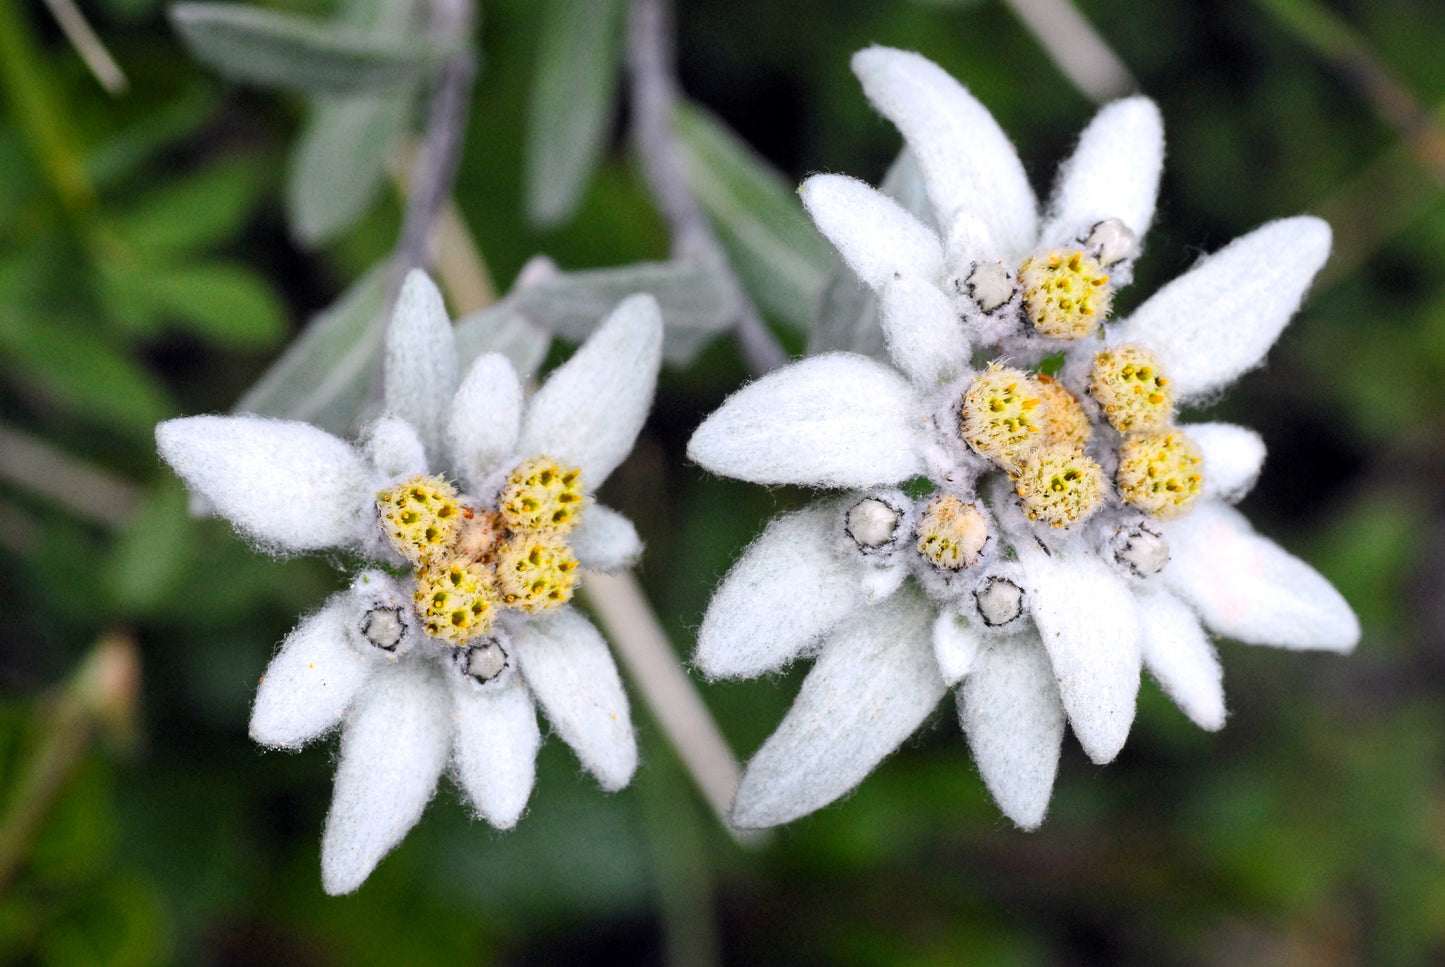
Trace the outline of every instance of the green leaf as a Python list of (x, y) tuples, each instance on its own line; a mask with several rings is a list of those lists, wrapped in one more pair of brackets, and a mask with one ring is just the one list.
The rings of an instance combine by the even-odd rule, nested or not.
[(730, 328), (736, 316), (736, 300), (725, 273), (717, 266), (698, 261), (676, 261), (656, 263), (641, 263), (617, 268), (561, 273), (518, 290), (514, 296), (517, 307), (553, 333), (575, 342), (584, 339), (620, 301), (635, 292), (649, 292), (658, 300), (665, 325), (664, 354), (669, 363), (687, 365), (715, 335)]
[(191, 542), (196, 529), (191, 524), (184, 487), (169, 482), (150, 493), (128, 519), (103, 564), (103, 581), (114, 601), (127, 612), (144, 614), (153, 611), (179, 583), (191, 564), (193, 553)]
[(378, 263), (343, 293), (337, 301), (309, 322), (300, 335), (235, 406), (235, 411), (305, 421), (346, 437), (357, 429), (373, 376), (377, 372), (384, 328), (383, 315), (387, 284), (387, 263)]
[(314, 248), (336, 237), (356, 222), (372, 206), (384, 184), (388, 152), (408, 127), (415, 92), (409, 87), (390, 94), (318, 98), (291, 156), (287, 180), (287, 214), (292, 234), (305, 247)]
[(766, 313), (778, 317), (802, 332), (812, 328), (822, 292), (837, 261), (832, 249), (804, 212), (793, 185), (716, 118), (700, 108), (689, 106), (678, 110), (676, 121), (689, 181), (694, 193), (705, 210), (742, 281)]
[(575, 211), (602, 153), (614, 109), (625, 36), (624, 26), (627, 4), (622, 0), (546, 0), (541, 45), (536, 62), (526, 140), (526, 192), (528, 216), (535, 224), (546, 227), (564, 223)]
[(151, 254), (171, 254), (205, 249), (229, 240), (239, 233), (253, 214), (265, 188), (265, 172), (258, 157), (238, 157), (212, 164), (181, 179), (164, 183), (128, 212), (113, 220), (112, 227), (122, 240)]
[(144, 116), (89, 152), (84, 159), (85, 166), (96, 186), (102, 190), (134, 174), (148, 161), (167, 147), (192, 135), (202, 126), (212, 119), (218, 98), (208, 85), (196, 82), (172, 102)]
[(349, 93), (375, 90), (423, 80), (467, 43), (462, 35), (442, 42), (380, 36), (352, 25), (320, 22), (238, 3), (178, 3), (169, 8), (172, 21), (194, 56), (232, 80), (313, 92)]
[(142, 279), (160, 313), (218, 344), (231, 348), (248, 349), (272, 345), (283, 336), (287, 328), (285, 313), (275, 293), (262, 277), (241, 266), (217, 262), (162, 267)]

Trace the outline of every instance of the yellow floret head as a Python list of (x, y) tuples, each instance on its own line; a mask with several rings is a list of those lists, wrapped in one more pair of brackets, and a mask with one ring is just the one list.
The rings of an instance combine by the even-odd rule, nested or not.
[(973, 379), (964, 395), (959, 408), (959, 431), (963, 439), (978, 453), (1006, 468), (1011, 468), (1022, 450), (1032, 445), (1042, 425), (1041, 396), (1033, 379), (1022, 370), (991, 364), (985, 371)]
[(1203, 461), (1199, 449), (1183, 432), (1172, 428), (1152, 433), (1131, 435), (1125, 438), (1120, 449), (1120, 461), (1115, 480), (1122, 500), (1156, 517), (1165, 518), (1177, 516), (1188, 510), (1200, 494), (1203, 478)]
[(917, 550), (930, 564), (943, 570), (956, 571), (978, 562), (989, 536), (988, 520), (976, 505), (964, 501), (957, 496), (945, 494), (927, 504), (916, 526)]
[(1081, 447), (1086, 445), (1092, 436), (1092, 425), (1087, 413), (1077, 397), (1067, 388), (1051, 376), (1041, 374), (1033, 378), (1042, 401), (1042, 431), (1044, 443), (1068, 443)]
[(1100, 466), (1079, 447), (1065, 443), (1037, 447), (1024, 456), (1011, 478), (1026, 516), (1036, 522), (1046, 523), (1055, 528), (1064, 528), (1085, 520), (1101, 506), (1104, 496), (1104, 475)]
[(549, 531), (564, 535), (574, 526), (586, 503), (584, 485), (580, 469), (564, 467), (543, 455), (523, 462), (509, 476), (499, 499), (499, 510), (507, 526), (514, 530)]
[(1096, 353), (1091, 373), (1089, 392), (1099, 404), (1110, 423), (1121, 433), (1153, 432), (1167, 427), (1174, 417), (1173, 390), (1156, 357), (1148, 351), (1138, 347), (1124, 346)]
[(558, 607), (570, 600), (575, 586), (578, 563), (569, 545), (557, 534), (544, 531), (517, 532), (500, 546), (497, 558), (497, 581), (504, 603), (509, 607), (525, 611), (543, 611)]
[(414, 603), (427, 634), (458, 646), (490, 630), (500, 598), (490, 569), (483, 564), (452, 558), (444, 558), (417, 569), (415, 573)]
[(1023, 261), (1018, 273), (1027, 316), (1036, 331), (1050, 337), (1067, 340), (1076, 340), (1093, 334), (1108, 314), (1112, 297), (1108, 275), (1096, 259), (1080, 250), (1061, 250), (1033, 256)]
[(462, 513), (455, 489), (442, 478), (434, 476), (418, 476), (378, 493), (376, 500), (383, 530), (398, 553), (414, 565), (422, 564), (444, 551), (451, 545), (459, 529)]

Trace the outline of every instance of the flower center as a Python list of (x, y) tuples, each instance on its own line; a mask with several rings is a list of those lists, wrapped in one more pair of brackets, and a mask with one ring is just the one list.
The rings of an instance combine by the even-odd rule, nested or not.
[(1102, 503), (1104, 489), (1102, 468), (1078, 446), (1062, 443), (1039, 447), (1022, 457), (1018, 470), (1011, 477), (1025, 513), (1030, 520), (1047, 523), (1056, 528), (1063, 528), (1088, 518)]
[(500, 602), (492, 572), (486, 565), (457, 558), (451, 558), (418, 568), (415, 574), (414, 602), (428, 634), (458, 645), (489, 630), (494, 620), (496, 607)]
[(1042, 401), (1036, 383), (1022, 370), (991, 364), (984, 372), (973, 379), (960, 404), (959, 430), (964, 440), (977, 452), (1006, 468), (1013, 466), (1021, 449), (1032, 442), (1031, 437), (1039, 431), (1044, 415), (1035, 410)]
[(1042, 429), (1045, 443), (1067, 443), (1081, 447), (1087, 444), (1092, 435), (1092, 427), (1089, 417), (1077, 397), (1058, 381), (1047, 375), (1040, 374), (1034, 377), (1035, 385), (1043, 402), (1043, 420)]
[(505, 603), (510, 607), (529, 612), (551, 609), (565, 603), (570, 599), (574, 588), (578, 563), (567, 543), (557, 534), (544, 531), (520, 531), (499, 547), (496, 567), (497, 581)]
[(1051, 252), (1031, 257), (1023, 262), (1018, 272), (1027, 316), (1038, 333), (1059, 339), (1076, 340), (1093, 334), (1109, 311), (1112, 294), (1108, 276), (1097, 260), (1081, 250)]
[(1202, 482), (1202, 456), (1193, 442), (1177, 428), (1163, 431), (1127, 436), (1120, 447), (1120, 465), (1115, 479), (1121, 498), (1128, 503), (1154, 516), (1164, 518), (1176, 516), (1187, 510), (1199, 494)]
[(400, 555), (414, 565), (422, 564), (452, 544), (460, 524), (461, 516), (455, 489), (442, 478), (434, 476), (419, 476), (378, 494), (376, 498), (383, 528), (392, 545)]
[(538, 457), (522, 463), (511, 473), (499, 499), (499, 510), (508, 529), (530, 531), (551, 530), (561, 534), (570, 531), (585, 504), (585, 492), (580, 469), (562, 467), (546, 457)]
[(1100, 405), (1110, 423), (1121, 433), (1157, 431), (1167, 426), (1173, 417), (1174, 408), (1172, 390), (1155, 356), (1144, 349), (1128, 346), (1100, 352), (1095, 356), (1090, 379), (1090, 393)]
[(916, 527), (918, 552), (933, 566), (946, 570), (959, 570), (977, 562), (989, 537), (987, 520), (975, 505), (966, 503), (955, 495), (943, 495), (930, 502), (926, 507)]

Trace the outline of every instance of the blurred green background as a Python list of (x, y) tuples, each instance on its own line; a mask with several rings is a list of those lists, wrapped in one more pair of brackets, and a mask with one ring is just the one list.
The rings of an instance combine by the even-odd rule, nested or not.
[[(334, 740), (294, 755), (262, 752), (245, 734), (252, 690), (278, 640), (344, 578), (324, 560), (275, 561), (253, 552), (220, 521), (191, 521), (182, 489), (155, 457), (151, 427), (162, 417), (229, 409), (301, 327), (393, 246), (402, 209), (390, 191), (342, 236), (308, 252), (292, 240), (283, 211), (286, 160), (306, 112), (305, 97), (226, 83), (188, 57), (155, 0), (94, 0), (85, 11), (131, 81), (118, 98), (101, 91), (40, 3), (0, 0), (0, 726), (0, 955), (0, 964), (150, 964), (1432, 964), (1445, 962), (1445, 257), (1445, 8), (1426, 0), (1274, 0), (1246, 3), (1084, 0), (1079, 7), (1165, 115), (1168, 149), (1159, 215), (1124, 310), (1199, 257), (1264, 221), (1309, 210), (1330, 219), (1337, 236), (1332, 260), (1271, 358), (1208, 414), (1258, 428), (1271, 454), (1246, 510), (1259, 528), (1326, 572), (1362, 615), (1365, 639), (1348, 659), (1221, 644), (1231, 718), (1219, 735), (1200, 733), (1146, 680), (1131, 741), (1114, 765), (1095, 768), (1068, 739), (1048, 821), (1027, 835), (998, 815), (973, 768), (949, 703), (850, 798), (743, 850), (718, 825), (633, 691), (644, 764), (630, 789), (602, 794), (559, 740), (545, 743), (529, 815), (508, 835), (472, 821), (446, 782), (419, 825), (355, 896), (328, 899), (319, 888), (319, 832), (330, 795)], [(816, 170), (879, 179), (900, 146), (895, 131), (870, 111), (847, 67), (850, 53), (872, 41), (919, 50), (965, 81), (1011, 133), (1041, 193), (1093, 109), (1006, 6), (992, 2), (682, 0), (676, 14), (681, 85), (794, 182)], [(569, 270), (666, 257), (668, 240), (616, 124), (575, 216), (544, 232), (526, 218), (526, 118), (554, 3), (488, 0), (477, 35), (482, 54), (456, 200), (501, 291), (537, 251)], [(682, 456), (690, 430), (747, 376), (732, 342), (722, 337), (691, 365), (667, 369), (649, 427), (602, 497), (635, 519), (650, 545), (639, 574), (684, 660), (714, 581), (770, 516), (809, 497), (708, 477)], [(737, 754), (750, 755), (786, 711), (801, 676), (703, 687)], [(82, 663), (100, 640), (140, 663), (138, 692)], [(41, 811), (25, 814), (50, 767), (68, 762)], [(326, 17), (325, 0), (298, 0), (284, 9)], [(795, 350), (803, 337), (774, 319)]]

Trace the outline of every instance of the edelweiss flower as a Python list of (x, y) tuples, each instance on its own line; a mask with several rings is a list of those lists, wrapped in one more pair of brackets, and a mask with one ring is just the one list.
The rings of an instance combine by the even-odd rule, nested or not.
[(402, 291), (387, 339), (384, 416), (373, 425), (361, 450), (307, 424), (245, 416), (204, 416), (168, 421), (156, 429), (161, 454), (192, 488), (263, 549), (280, 554), (337, 548), (406, 574), (367, 569), (288, 636), (261, 681), (250, 732), (262, 745), (293, 750), (341, 725), (341, 755), (322, 847), (322, 884), (332, 894), (352, 892), (418, 820), (443, 771), (449, 771), (479, 815), (501, 829), (514, 826), (530, 797), (540, 739), (534, 702), (606, 790), (625, 787), (636, 766), (636, 750), (625, 693), (605, 642), (588, 620), (567, 606), (579, 566), (611, 571), (628, 566), (642, 549), (632, 524), (588, 496), (622, 462), (647, 416), (660, 363), (661, 320), (651, 296), (627, 298), (568, 362), (557, 369), (524, 408), (520, 381), (504, 356), (479, 356), (459, 385), (457, 351), (440, 294), (422, 273), (412, 273)]
[[(1359, 627), (1346, 603), (1317, 572), (1256, 535), (1227, 504), (1249, 489), (1264, 455), (1257, 435), (1229, 425), (1176, 426), (1173, 406), (1209, 395), (1258, 362), (1288, 320), (1328, 251), (1329, 229), (1315, 218), (1268, 224), (1199, 264), (1099, 337), (1108, 302), (1089, 303), (1087, 331), (1062, 332), (1030, 301), (1027, 261), (1092, 259), (1118, 276), (1152, 217), (1163, 144), (1156, 110), (1138, 97), (1104, 107), (1062, 170), (1046, 227), (1037, 233), (1035, 201), (1012, 148), (984, 109), (952, 79), (918, 55), (876, 48), (858, 54), (853, 63), (874, 103), (898, 123), (919, 161), (947, 242), (870, 187), (833, 176), (814, 177), (802, 189), (809, 212), (866, 282), (880, 290), (880, 318), (895, 368), (842, 352), (805, 360), (744, 387), (697, 429), (688, 455), (713, 471), (757, 482), (851, 488), (856, 492), (774, 520), (723, 580), (703, 621), (695, 661), (709, 676), (753, 676), (814, 652), (818, 657), (792, 710), (748, 766), (733, 809), (738, 826), (772, 826), (819, 808), (845, 793), (915, 729), (955, 684), (960, 719), (985, 782), (1007, 816), (1028, 829), (1043, 821), (1067, 719), (1092, 760), (1110, 762), (1128, 736), (1142, 664), (1197, 724), (1218, 729), (1225, 717), (1219, 664), (1203, 628), (1250, 643), (1349, 650)], [(1022, 267), (991, 279), (987, 300), (963, 281), (986, 262), (988, 251)], [(1047, 352), (1064, 356), (1054, 378), (1014, 367)], [(991, 344), (1004, 356), (981, 371), (970, 368), (973, 351)], [(1079, 276), (1054, 281), (1076, 317)]]

